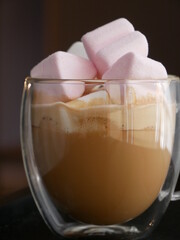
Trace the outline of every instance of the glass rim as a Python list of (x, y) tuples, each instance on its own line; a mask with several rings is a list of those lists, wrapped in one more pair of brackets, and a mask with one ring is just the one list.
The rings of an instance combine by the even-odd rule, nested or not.
[(125, 83), (132, 84), (141, 84), (160, 83), (168, 83), (174, 80), (180, 80), (180, 79), (178, 76), (174, 75), (168, 75), (168, 78), (164, 79), (142, 79), (144, 80), (138, 79), (98, 79), (65, 79), (47, 78), (41, 78), (29, 77), (31, 76), (26, 77), (25, 82), (33, 84), (33, 83), (52, 84), (62, 83), (71, 84), (75, 84), (79, 83), (92, 84), (92, 83), (97, 84), (111, 83), (115, 84), (113, 83), (127, 84)]

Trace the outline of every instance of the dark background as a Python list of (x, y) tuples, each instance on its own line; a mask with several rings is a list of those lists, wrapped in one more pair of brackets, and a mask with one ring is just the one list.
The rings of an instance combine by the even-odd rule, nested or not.
[(29, 75), (30, 69), (41, 60), (57, 50), (65, 50), (75, 41), (80, 40), (84, 33), (113, 20), (121, 17), (125, 17), (134, 25), (136, 29), (144, 33), (149, 41), (150, 50), (149, 57), (162, 62), (166, 67), (169, 74), (180, 75), (180, 1), (178, 0), (73, 0), (36, 0), (32, 1), (22, 0), (0, 0), (0, 200), (5, 196), (26, 186), (26, 182), (23, 169), (20, 149), (19, 130), (19, 123), (20, 107), (24, 78)]

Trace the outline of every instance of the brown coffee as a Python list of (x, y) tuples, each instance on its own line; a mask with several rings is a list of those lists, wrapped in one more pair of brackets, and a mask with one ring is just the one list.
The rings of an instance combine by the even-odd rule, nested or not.
[(33, 141), (35, 152), (35, 156), (46, 187), (58, 208), (78, 220), (86, 223), (99, 224), (111, 224), (122, 223), (134, 218), (144, 212), (155, 200), (165, 180), (170, 162), (172, 141), (166, 142), (163, 129), (167, 124), (162, 125), (163, 120), (161, 114), (157, 115), (157, 111), (156, 104), (152, 104), (128, 109), (128, 106), (115, 106), (109, 105), (75, 109), (63, 103), (58, 103), (45, 106), (38, 106), (38, 109), (34, 109), (32, 116), (33, 132)]

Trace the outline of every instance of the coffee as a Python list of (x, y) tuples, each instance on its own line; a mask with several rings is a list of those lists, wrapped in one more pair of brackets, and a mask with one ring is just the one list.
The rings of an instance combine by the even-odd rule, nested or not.
[(105, 102), (97, 100), (90, 104), (83, 105), (78, 101), (77, 105), (75, 101), (67, 104), (61, 103), (34, 106), (32, 115), (33, 135), (33, 142), (35, 151), (35, 155), (45, 186), (60, 210), (66, 212), (72, 217), (82, 222), (96, 224), (111, 224), (122, 223), (134, 218), (144, 212), (155, 200), (165, 180), (170, 163), (172, 144), (172, 139), (167, 140), (166, 131), (168, 131), (167, 126), (171, 125), (173, 130), (173, 120), (169, 115), (167, 108), (163, 103), (158, 103), (158, 112), (157, 109), (157, 103), (133, 106), (122, 106), (108, 103), (107, 96), (103, 95)]

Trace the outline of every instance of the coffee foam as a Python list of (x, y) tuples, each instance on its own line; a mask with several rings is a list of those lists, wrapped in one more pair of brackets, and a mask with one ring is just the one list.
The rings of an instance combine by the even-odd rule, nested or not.
[(112, 81), (107, 81), (105, 84), (105, 88), (107, 91), (110, 97), (113, 104), (119, 104), (124, 105), (130, 104), (139, 105), (155, 103), (162, 101), (168, 96), (169, 92), (169, 86), (170, 80), (168, 81), (164, 81), (164, 83), (162, 79), (163, 84), (151, 81), (151, 80), (142, 81), (139, 85), (139, 81), (129, 80), (124, 81), (124, 82), (120, 80), (114, 80)]
[[(124, 105), (112, 104), (109, 96), (106, 91), (102, 90), (102, 91), (91, 93), (76, 100), (65, 103), (59, 102), (51, 104), (45, 104), (33, 105), (32, 110), (32, 125), (35, 127), (52, 129), (56, 131), (67, 133), (79, 133), (84, 134), (93, 131), (103, 132), (104, 135), (121, 140), (124, 140), (139, 144), (143, 144), (143, 135), (141, 141), (137, 140), (131, 133), (134, 131), (142, 131), (140, 130), (154, 131), (156, 135), (155, 138), (157, 143), (160, 138), (163, 145), (168, 145), (170, 149), (173, 142), (167, 143), (168, 139), (164, 140), (167, 134), (173, 134), (175, 115), (175, 106), (164, 101), (153, 103), (138, 105)], [(122, 136), (117, 132), (120, 130), (128, 130), (129, 132), (127, 136)]]

